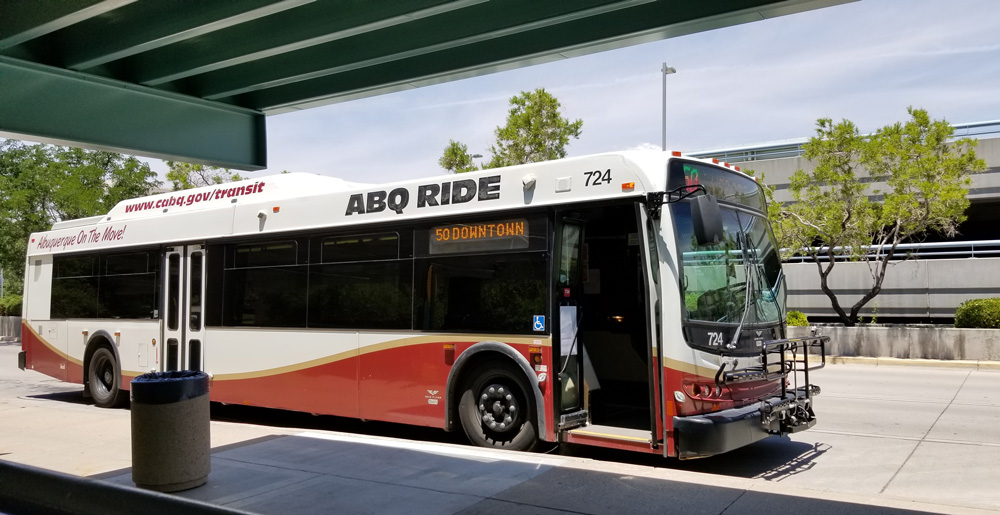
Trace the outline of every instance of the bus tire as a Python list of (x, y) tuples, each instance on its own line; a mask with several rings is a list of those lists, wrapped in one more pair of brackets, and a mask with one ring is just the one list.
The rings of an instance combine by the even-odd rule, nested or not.
[(113, 353), (105, 347), (97, 349), (91, 357), (88, 367), (88, 374), (87, 389), (96, 406), (104, 408), (118, 407), (123, 397), (120, 387), (120, 376), (116, 371), (116, 361)]
[(538, 441), (535, 418), (535, 410), (528, 383), (523, 374), (513, 368), (491, 364), (482, 364), (473, 369), (465, 382), (459, 405), (459, 413), (463, 429), (470, 441), (477, 446), (526, 451), (534, 449)]

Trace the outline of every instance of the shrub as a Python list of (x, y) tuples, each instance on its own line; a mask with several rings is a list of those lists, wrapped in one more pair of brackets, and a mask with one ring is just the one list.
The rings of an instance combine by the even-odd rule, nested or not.
[(806, 315), (801, 312), (797, 311), (789, 311), (787, 314), (787, 322), (788, 326), (808, 326), (809, 324), (808, 320)]
[(22, 299), (21, 295), (6, 295), (0, 299), (0, 316), (20, 316), (22, 307)]
[(984, 299), (972, 299), (962, 303), (956, 310), (955, 319), (955, 327), (960, 328), (991, 328), (1000, 329), (1000, 298), (988, 298)]

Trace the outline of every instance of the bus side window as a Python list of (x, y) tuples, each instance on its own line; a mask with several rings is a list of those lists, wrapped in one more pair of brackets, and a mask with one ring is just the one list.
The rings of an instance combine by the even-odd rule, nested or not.
[(547, 284), (546, 262), (543, 252), (440, 257), (418, 260), (416, 298), (417, 310), (415, 324), (425, 330), (502, 332), (507, 333), (534, 333), (533, 316), (546, 314)]

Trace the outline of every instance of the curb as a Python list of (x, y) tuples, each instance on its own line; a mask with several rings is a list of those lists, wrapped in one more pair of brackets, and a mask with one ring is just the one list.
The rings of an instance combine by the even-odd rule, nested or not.
[(974, 360), (948, 360), (918, 359), (883, 357), (843, 356), (827, 356), (827, 362), (831, 364), (852, 364), (882, 366), (917, 366), (947, 368), (956, 368), (984, 370), (1000, 370), (1000, 361)]

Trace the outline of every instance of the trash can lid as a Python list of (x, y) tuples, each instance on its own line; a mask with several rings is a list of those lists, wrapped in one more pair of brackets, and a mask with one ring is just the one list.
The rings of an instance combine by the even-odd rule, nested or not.
[(153, 372), (140, 375), (131, 381), (131, 397), (133, 401), (146, 404), (166, 404), (195, 398), (207, 394), (209, 389), (208, 375), (200, 371), (167, 371), (165, 372)]

